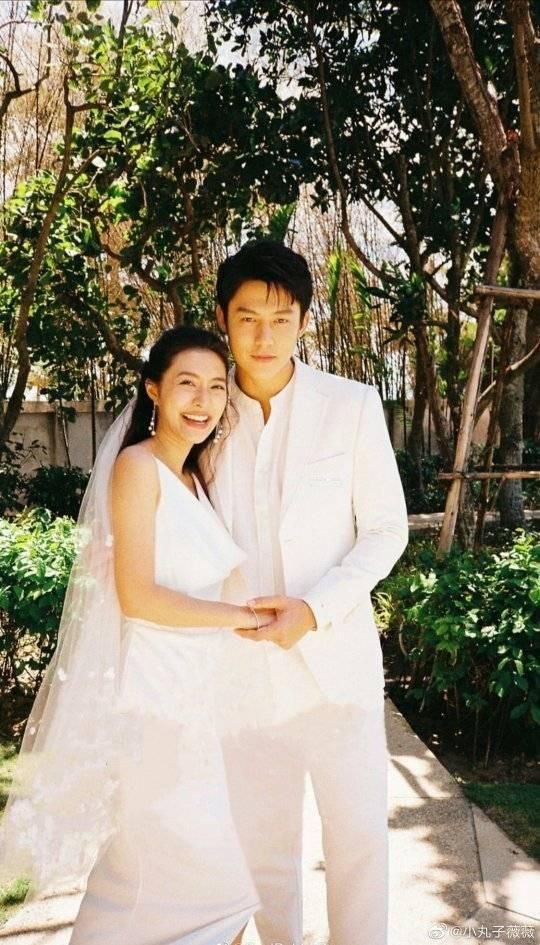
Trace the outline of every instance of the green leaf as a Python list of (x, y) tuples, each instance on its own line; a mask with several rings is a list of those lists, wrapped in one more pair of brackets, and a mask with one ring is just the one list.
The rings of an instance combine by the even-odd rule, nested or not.
[(529, 705), (525, 702), (513, 707), (510, 713), (510, 719), (517, 719), (522, 717), (526, 713)]
[(530, 708), (531, 714), (535, 722), (540, 725), (540, 705), (535, 702), (530, 702)]
[(119, 141), (123, 140), (123, 136), (121, 132), (116, 129), (110, 129), (105, 132), (103, 137), (107, 140), (114, 141)]

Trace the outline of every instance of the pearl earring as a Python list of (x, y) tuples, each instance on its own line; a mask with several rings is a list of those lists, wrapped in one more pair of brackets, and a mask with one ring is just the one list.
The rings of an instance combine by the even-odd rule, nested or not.
[(151, 437), (156, 435), (156, 405), (154, 402), (152, 414), (148, 428)]
[(230, 400), (228, 396), (225, 407), (225, 411), (219, 421), (215, 429), (214, 437), (214, 441), (219, 441), (224, 434), (224, 430), (222, 421), (226, 411), (229, 405)]

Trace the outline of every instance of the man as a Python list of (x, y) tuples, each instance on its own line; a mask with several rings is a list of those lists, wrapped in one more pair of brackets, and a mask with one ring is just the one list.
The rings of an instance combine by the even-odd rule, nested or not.
[(235, 363), (230, 380), (230, 399), (237, 420), (216, 457), (215, 477), (210, 486), (213, 502), (236, 541), (248, 554), (243, 573), (252, 607), (275, 609), (276, 621), (258, 631), (238, 630), (235, 640), (241, 672), (233, 683), (246, 718), (266, 719), (225, 740), (224, 749), (235, 821), (263, 906), (255, 918), (263, 945), (302, 943), (301, 845), (303, 798), (306, 773), (311, 777), (323, 828), (331, 945), (387, 945), (388, 852), (387, 847), (387, 754), (384, 721), (384, 682), (381, 651), (369, 592), (389, 572), (406, 547), (408, 536), (406, 504), (378, 392), (375, 387), (315, 370), (294, 357), (295, 345), (308, 326), (313, 284), (305, 259), (282, 244), (261, 240), (247, 245), (220, 265), (217, 282), (217, 322), (227, 335)]

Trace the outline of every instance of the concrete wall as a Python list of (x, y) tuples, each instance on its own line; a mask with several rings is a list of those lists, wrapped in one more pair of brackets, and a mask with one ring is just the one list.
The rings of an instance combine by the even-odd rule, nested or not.
[[(23, 472), (29, 472), (41, 465), (68, 465), (67, 453), (61, 424), (53, 406), (43, 402), (26, 402), (14, 430), (15, 435), (25, 448), (30, 448), (33, 441), (37, 441), (44, 450), (37, 449), (34, 455), (28, 457), (22, 467)], [(67, 405), (76, 410), (76, 420), (72, 423), (66, 423), (66, 432), (71, 464), (89, 471), (93, 463), (92, 450), (92, 420), (90, 403), (81, 402)], [(95, 419), (97, 448), (112, 421), (111, 415), (104, 410), (103, 404), (99, 404)]]
[[(385, 405), (385, 414), (393, 445), (395, 449), (403, 449), (405, 439), (404, 435), (403, 410), (401, 406), (392, 403)], [(473, 444), (485, 444), (489, 425), (490, 412), (488, 408), (483, 413), (473, 432)], [(427, 409), (424, 418), (424, 440), (426, 453), (439, 454), (433, 423), (431, 423), (431, 434), (429, 438), (429, 418)], [(406, 420), (407, 436), (410, 432), (413, 413), (413, 404), (409, 401), (407, 405)]]
[[(15, 434), (22, 439), (24, 446), (28, 448), (34, 439), (45, 449), (28, 458), (22, 468), (24, 472), (30, 472), (39, 465), (67, 465), (67, 456), (61, 424), (52, 405), (44, 402), (25, 402), (23, 411), (15, 427)], [(79, 402), (70, 405), (76, 410), (76, 420), (72, 423), (66, 423), (66, 428), (71, 464), (90, 471), (92, 464), (92, 428), (90, 403)], [(403, 426), (403, 412), (401, 407), (393, 404), (385, 406), (385, 413), (394, 448), (403, 448), (404, 443)], [(104, 434), (112, 422), (112, 416), (104, 410), (104, 406), (100, 403), (96, 412), (96, 442), (98, 447)], [(476, 427), (473, 440), (477, 443), (484, 443), (489, 419), (489, 411), (485, 411), (479, 423)], [(412, 403), (407, 405), (407, 430), (411, 429)], [(437, 453), (436, 437), (432, 428), (431, 435), (431, 453)], [(426, 451), (428, 442), (428, 421), (427, 412), (424, 424)]]

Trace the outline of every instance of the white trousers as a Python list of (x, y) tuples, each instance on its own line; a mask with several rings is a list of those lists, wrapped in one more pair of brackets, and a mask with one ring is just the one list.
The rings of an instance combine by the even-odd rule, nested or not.
[(262, 906), (254, 918), (263, 945), (302, 945), (302, 829), (305, 776), (310, 775), (321, 820), (326, 872), (328, 918), (332, 945), (387, 945), (388, 891), (387, 752), (383, 700), (376, 709), (367, 711), (357, 706), (322, 705), (279, 727), (246, 731), (240, 736), (228, 736), (223, 743), (233, 816)]

